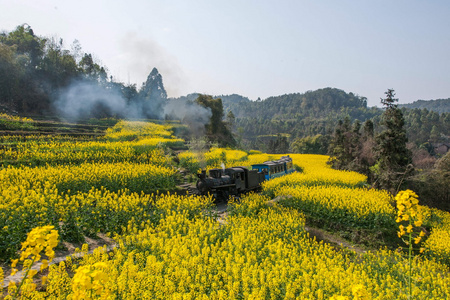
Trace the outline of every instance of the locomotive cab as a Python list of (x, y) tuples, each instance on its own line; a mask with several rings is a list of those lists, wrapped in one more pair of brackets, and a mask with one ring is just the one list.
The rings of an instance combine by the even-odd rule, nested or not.
[(225, 169), (225, 175), (228, 175), (235, 186), (233, 187), (235, 191), (236, 192), (240, 194), (241, 190), (245, 189), (245, 173), (242, 167), (235, 167), (231, 168)]
[(223, 170), (221, 169), (211, 169), (209, 172), (210, 177), (215, 178), (221, 178), (223, 174)]

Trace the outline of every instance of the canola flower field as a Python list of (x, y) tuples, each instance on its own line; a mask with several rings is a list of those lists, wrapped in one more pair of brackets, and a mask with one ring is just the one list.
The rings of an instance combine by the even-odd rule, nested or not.
[[(417, 205), (413, 213), (423, 221), (414, 224), (429, 231), (416, 246), (424, 249), (409, 261), (404, 251), (381, 249), (358, 254), (345, 248), (339, 249), (310, 237), (305, 228), (307, 220), (332, 223), (349, 228), (383, 228), (399, 236), (414, 231), (408, 227), (398, 227), (399, 214), (404, 218), (407, 207), (397, 211), (394, 198), (385, 192), (366, 188), (364, 175), (334, 170), (325, 164), (329, 157), (320, 155), (291, 155), (295, 164), (303, 171), (265, 182), (262, 194), (249, 194), (239, 200), (230, 200), (228, 217), (220, 223), (213, 209), (213, 198), (162, 193), (175, 187), (179, 166), (194, 172), (201, 168), (242, 165), (247, 166), (280, 157), (262, 153), (216, 148), (203, 152), (187, 151), (177, 154), (177, 164), (168, 154), (168, 145), (175, 145), (181, 141), (172, 135), (170, 126), (132, 122), (121, 122), (106, 133), (103, 140), (73, 142), (68, 139), (30, 138), (0, 153), (0, 159), (6, 162), (0, 172), (1, 183), (0, 202), (0, 259), (12, 266), (7, 271), (0, 268), (0, 280), (22, 268), (22, 280), (0, 289), (6, 299), (450, 299), (450, 213)], [(82, 241), (84, 236), (94, 236), (99, 232), (111, 234), (118, 245), (111, 251), (101, 247), (89, 255), (85, 246), (80, 251), (82, 257), (73, 256), (58, 264), (51, 264), (56, 245), (63, 241)], [(42, 262), (40, 272), (28, 268), (37, 261)], [(267, 204), (274, 196), (281, 200), (275, 205)]]

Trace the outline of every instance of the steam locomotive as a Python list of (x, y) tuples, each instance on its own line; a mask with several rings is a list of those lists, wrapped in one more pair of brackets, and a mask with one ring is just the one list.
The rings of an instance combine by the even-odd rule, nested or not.
[(209, 170), (209, 176), (207, 176), (205, 170), (198, 174), (197, 173), (198, 179), (196, 186), (200, 194), (203, 195), (212, 194), (217, 200), (226, 200), (231, 195), (237, 195), (251, 191), (256, 191), (261, 189), (261, 184), (262, 182), (294, 172), (292, 158), (288, 156), (282, 156), (279, 160), (271, 161), (267, 161), (261, 164), (253, 164), (251, 170), (242, 166), (221, 169), (217, 168)]

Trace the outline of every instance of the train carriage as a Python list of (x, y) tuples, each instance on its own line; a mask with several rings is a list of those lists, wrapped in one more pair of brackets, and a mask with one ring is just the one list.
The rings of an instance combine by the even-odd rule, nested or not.
[(261, 164), (256, 164), (252, 165), (252, 169), (260, 172), (264, 174), (266, 180), (269, 180), (275, 178), (294, 172), (292, 158), (288, 156), (282, 156), (279, 160), (271, 161), (267, 161)]

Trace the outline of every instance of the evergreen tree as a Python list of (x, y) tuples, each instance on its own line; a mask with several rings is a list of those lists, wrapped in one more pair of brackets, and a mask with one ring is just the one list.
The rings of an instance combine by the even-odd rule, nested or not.
[(353, 149), (356, 146), (352, 145), (353, 140), (354, 141), (350, 118), (346, 116), (343, 121), (339, 120), (334, 132), (329, 148), (329, 152), (331, 156), (329, 162), (334, 168), (339, 169), (350, 169), (350, 163), (354, 160)]
[(374, 135), (374, 126), (373, 121), (369, 119), (364, 122), (362, 129), (362, 135), (360, 141), (360, 151), (358, 156), (359, 164), (358, 172), (368, 175), (368, 182), (373, 182), (373, 177), (372, 173), (369, 169), (376, 163), (374, 149), (376, 145)]
[(162, 76), (161, 75), (156, 68), (153, 68), (151, 72), (148, 76), (146, 81), (143, 85), (139, 93), (140, 98), (144, 100), (144, 114), (151, 118), (161, 119), (163, 115), (163, 108), (167, 100), (167, 94), (163, 84)]
[(163, 101), (167, 100), (167, 94), (163, 84), (162, 76), (156, 68), (153, 68), (149, 75), (148, 75), (147, 79), (142, 88), (141, 92), (141, 96), (144, 98), (154, 101)]
[(236, 119), (232, 111), (230, 110), (227, 114), (226, 119), (227, 127), (232, 133), (235, 125), (235, 121)]
[(370, 119), (369, 119), (365, 121), (363, 125), (363, 139), (366, 140), (374, 137), (374, 125), (372, 120)]
[(398, 99), (394, 98), (395, 94), (393, 89), (389, 89), (386, 93), (386, 98), (380, 100), (385, 110), (383, 114), (381, 123), (386, 129), (376, 136), (377, 149), (376, 154), (377, 162), (374, 169), (376, 180), (376, 184), (380, 187), (395, 193), (402, 183), (404, 179), (412, 169), (409, 165), (412, 163), (411, 153), (406, 146), (407, 140), (406, 131), (404, 127), (405, 122), (402, 111), (397, 107), (396, 103)]

